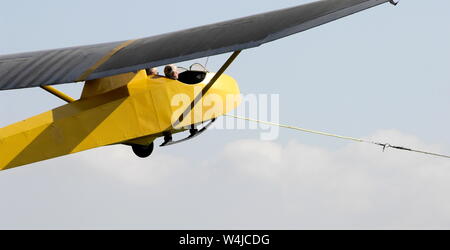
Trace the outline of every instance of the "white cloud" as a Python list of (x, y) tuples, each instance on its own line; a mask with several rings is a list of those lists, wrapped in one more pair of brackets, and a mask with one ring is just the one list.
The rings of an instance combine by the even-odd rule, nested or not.
[[(242, 156), (240, 165), (233, 159), (229, 160), (236, 168), (241, 168), (256, 177), (271, 175), (272, 179), (277, 179), (283, 188), (285, 219), (291, 227), (333, 227), (337, 228), (348, 227), (429, 227), (450, 226), (450, 217), (447, 212), (450, 205), (450, 199), (446, 197), (450, 189), (449, 179), (450, 175), (450, 160), (389, 150), (383, 154), (379, 148), (363, 144), (350, 144), (336, 151), (331, 151), (300, 144), (294, 140), (284, 147), (273, 143), (264, 143), (249, 141), (240, 141), (228, 146), (227, 156)], [(407, 145), (418, 149), (439, 150), (436, 146), (423, 144), (417, 138), (394, 131), (380, 131), (371, 138), (379, 140), (387, 139), (400, 145)], [(259, 165), (261, 172), (256, 171)], [(267, 153), (272, 150), (274, 154)]]
[(124, 182), (135, 185), (151, 185), (153, 186), (162, 184), (175, 173), (185, 172), (187, 167), (184, 163), (184, 160), (179, 157), (161, 154), (156, 155), (149, 159), (142, 159), (135, 156), (134, 155), (129, 147), (125, 146), (114, 146), (110, 147), (106, 147), (86, 152), (80, 155), (80, 160), (83, 161), (82, 165), (94, 166), (99, 170), (101, 174), (108, 174)]
[[(390, 150), (384, 153), (379, 148), (366, 144), (349, 143), (338, 149), (333, 150), (301, 144), (294, 139), (286, 144), (253, 140), (240, 140), (228, 144), (215, 155), (202, 155), (200, 150), (188, 157), (166, 154), (163, 149), (156, 148), (153, 157), (144, 160), (134, 157), (130, 149), (124, 146), (106, 147), (8, 172), (0, 178), (0, 195), (7, 206), (3, 208), (5, 216), (0, 215), (1, 227), (30, 228), (102, 228), (239, 229), (378, 228), (450, 228), (450, 197), (450, 160)], [(439, 151), (439, 147), (423, 143), (418, 138), (395, 131), (380, 131), (369, 138), (416, 148)]]

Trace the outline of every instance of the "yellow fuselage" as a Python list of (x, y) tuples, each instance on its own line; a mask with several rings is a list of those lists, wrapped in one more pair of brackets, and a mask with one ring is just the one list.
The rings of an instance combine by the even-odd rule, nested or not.
[(185, 120), (175, 128), (171, 125), (189, 105), (213, 75), (209, 73), (207, 77), (202, 83), (191, 85), (159, 76), (148, 76), (144, 71), (140, 71), (136, 74), (132, 73), (86, 82), (81, 99), (25, 120), (0, 129), (0, 170), (7, 169), (103, 146), (115, 144), (131, 144), (149, 145), (157, 138), (167, 133), (175, 133), (183, 131), (189, 126), (213, 119), (223, 115), (233, 110), (240, 104), (239, 94), (239, 88), (235, 80), (229, 76), (223, 74)]

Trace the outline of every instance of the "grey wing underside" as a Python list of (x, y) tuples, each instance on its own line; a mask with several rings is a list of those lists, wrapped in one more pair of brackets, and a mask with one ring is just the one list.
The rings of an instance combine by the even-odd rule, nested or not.
[(44, 85), (51, 85), (89, 80), (135, 71), (150, 67), (155, 67), (167, 64), (257, 47), (263, 44), (300, 32), (384, 3), (390, 0), (323, 0), (295, 7), (228, 21), (161, 35), (134, 40), (60, 49), (10, 55), (0, 56), (0, 90), (36, 87)]

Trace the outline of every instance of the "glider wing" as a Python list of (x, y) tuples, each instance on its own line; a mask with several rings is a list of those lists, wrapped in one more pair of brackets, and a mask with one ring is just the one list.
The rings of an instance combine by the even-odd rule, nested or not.
[(167, 64), (257, 47), (261, 45), (338, 19), (369, 8), (392, 1), (388, 0), (323, 0), (290, 8), (233, 20), (141, 39), (44, 51), (0, 56), (0, 90), (25, 88), (91, 80)]

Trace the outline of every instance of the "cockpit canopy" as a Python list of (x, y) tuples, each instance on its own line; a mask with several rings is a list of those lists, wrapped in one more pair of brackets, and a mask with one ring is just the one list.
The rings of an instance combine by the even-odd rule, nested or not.
[(197, 84), (203, 81), (206, 77), (207, 73), (202, 71), (192, 71), (188, 70), (190, 71), (185, 71), (179, 74), (178, 81), (182, 82), (186, 84)]
[(198, 63), (195, 64), (191, 65), (192, 66), (188, 69), (184, 69), (186, 68), (179, 67), (179, 72), (178, 81), (183, 82), (183, 83), (192, 85), (193, 84), (197, 84), (201, 82), (206, 78), (207, 74), (209, 71), (202, 65)]

